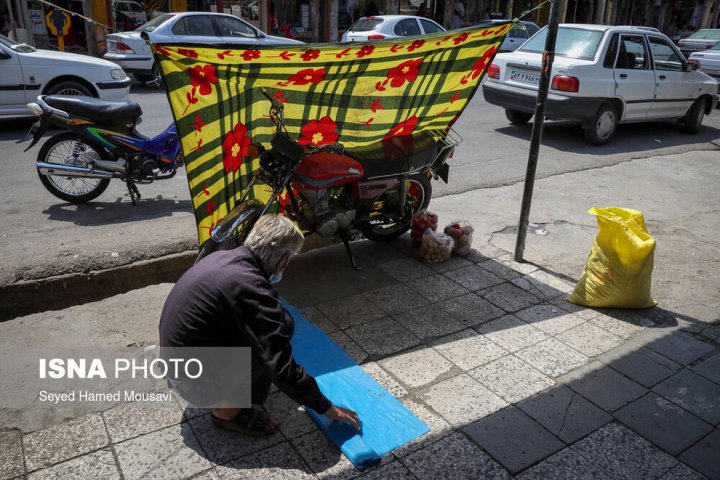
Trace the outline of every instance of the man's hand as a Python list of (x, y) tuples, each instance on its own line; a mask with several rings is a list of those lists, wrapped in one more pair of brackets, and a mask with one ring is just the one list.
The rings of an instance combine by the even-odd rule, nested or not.
[(324, 415), (333, 420), (337, 420), (345, 422), (351, 425), (357, 432), (361, 432), (361, 426), (359, 418), (357, 414), (352, 410), (337, 406), (333, 404), (330, 408)]

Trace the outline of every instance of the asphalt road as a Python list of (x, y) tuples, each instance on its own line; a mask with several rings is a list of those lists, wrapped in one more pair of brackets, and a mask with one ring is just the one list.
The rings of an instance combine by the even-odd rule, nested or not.
[[(184, 169), (171, 180), (138, 186), (144, 198), (138, 207), (132, 207), (122, 182), (114, 181), (103, 195), (89, 204), (74, 205), (63, 202), (48, 193), (37, 178), (34, 162), (40, 146), (26, 152), (14, 141), (23, 138), (32, 120), (0, 119), (0, 187), (5, 199), (0, 205), (0, 264), (0, 284), (128, 264), (138, 260), (191, 249), (197, 243), (194, 222)], [(607, 146), (592, 146), (584, 143), (579, 125), (571, 122), (550, 122), (545, 126), (537, 173), (539, 179), (574, 171), (600, 168), (641, 158), (720, 148), (720, 109), (704, 120), (704, 126), (697, 135), (683, 134), (671, 123), (621, 125), (615, 139)], [(450, 183), (434, 182), (435, 196), (439, 196), (517, 183), (524, 179), (532, 124), (521, 127), (509, 125), (502, 109), (487, 104), (479, 92), (454, 127), (464, 139), (451, 162)], [(165, 93), (137, 85), (131, 91), (131, 98), (139, 102), (145, 112), (139, 130), (149, 136), (160, 133), (172, 120)]]

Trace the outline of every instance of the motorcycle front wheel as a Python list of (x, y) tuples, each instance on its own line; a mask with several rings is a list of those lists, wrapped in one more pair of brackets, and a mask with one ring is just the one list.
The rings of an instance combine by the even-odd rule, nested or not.
[[(87, 168), (89, 162), (102, 158), (97, 149), (90, 145), (78, 139), (77, 135), (67, 132), (52, 137), (42, 146), (36, 161), (60, 165), (69, 165), (78, 167)], [(110, 180), (106, 179), (57, 175), (42, 175), (38, 169), (38, 175), (42, 183), (48, 191), (59, 199), (74, 203), (84, 203), (95, 199), (105, 191), (109, 184)]]
[(249, 200), (238, 205), (227, 215), (223, 218), (215, 229), (211, 232), (211, 236), (203, 245), (195, 261), (197, 263), (211, 253), (221, 250), (228, 250), (236, 248), (242, 245), (255, 224), (259, 218), (264, 206), (256, 200)]
[(416, 212), (427, 208), (432, 195), (432, 189), (430, 181), (424, 174), (409, 176), (406, 182), (406, 195), (405, 210), (403, 215), (399, 216), (399, 185), (394, 188), (383, 193), (374, 200), (370, 209), (370, 220), (367, 228), (363, 230), (363, 234), (367, 239), (377, 242), (389, 241), (400, 236), (409, 230), (412, 216)]

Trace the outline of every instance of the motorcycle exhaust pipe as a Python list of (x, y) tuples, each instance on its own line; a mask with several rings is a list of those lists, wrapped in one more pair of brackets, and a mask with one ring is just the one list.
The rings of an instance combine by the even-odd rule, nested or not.
[(43, 175), (56, 175), (74, 177), (101, 178), (112, 178), (117, 175), (112, 172), (104, 170), (81, 167), (70, 165), (64, 165), (42, 162), (36, 162), (39, 173)]

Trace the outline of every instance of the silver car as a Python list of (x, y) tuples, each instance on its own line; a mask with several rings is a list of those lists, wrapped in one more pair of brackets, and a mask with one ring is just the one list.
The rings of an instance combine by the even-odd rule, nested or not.
[(432, 20), (422, 17), (403, 15), (380, 15), (376, 16), (362, 17), (349, 28), (342, 36), (342, 42), (365, 41), (381, 40), (383, 39), (423, 35), (439, 32), (445, 32), (444, 28)]
[(102, 57), (118, 64), (128, 73), (132, 73), (141, 81), (151, 80), (157, 76), (157, 69), (149, 46), (140, 36), (145, 31), (153, 43), (174, 43), (216, 45), (226, 45), (231, 44), (253, 46), (303, 43), (296, 40), (268, 35), (237, 17), (228, 14), (204, 12), (180, 12), (178, 13), (166, 13), (150, 21), (133, 31), (110, 34), (107, 38), (107, 53)]

